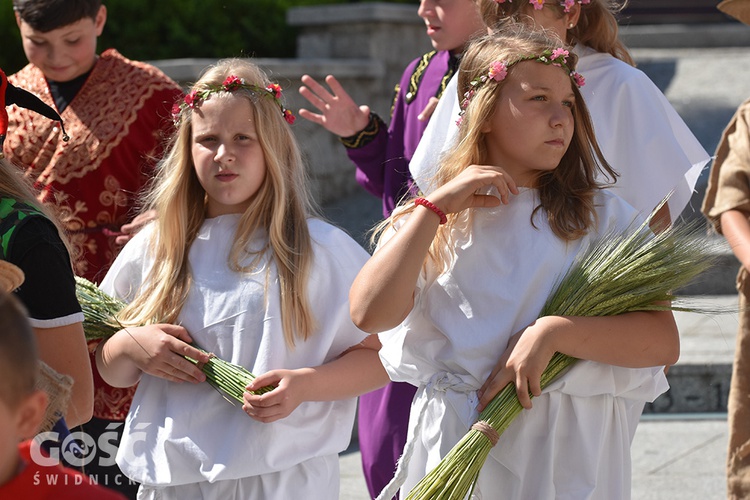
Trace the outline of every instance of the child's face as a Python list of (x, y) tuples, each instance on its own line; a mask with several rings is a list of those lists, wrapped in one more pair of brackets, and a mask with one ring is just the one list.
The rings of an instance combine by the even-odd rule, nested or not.
[(571, 80), (566, 71), (558, 67), (533, 61), (524, 61), (516, 64), (508, 74), (498, 97), (494, 114), (482, 130), (486, 135), (488, 158), (490, 164), (503, 167), (520, 186), (533, 187), (539, 173), (553, 170), (558, 166), (570, 143), (574, 132), (574, 120), (572, 110), (575, 100)]
[(252, 105), (246, 97), (231, 95), (214, 95), (193, 112), (192, 121), (192, 156), (197, 176), (208, 197), (207, 217), (214, 217), (226, 214), (244, 212), (251, 203), (264, 181), (267, 171), (264, 154), (258, 139), (254, 114)]
[(467, 42), (473, 35), (486, 29), (483, 22), (476, 4), (473, 0), (421, 0), (418, 12), (419, 16), (424, 20), (427, 27), (427, 35), (431, 38), (432, 46), (437, 50), (445, 50), (457, 53), (462, 52)]
[(20, 30), (24, 51), (29, 62), (38, 67), (47, 79), (60, 82), (67, 82), (88, 72), (94, 65), (96, 58), (96, 40), (101, 35), (106, 19), (106, 8), (102, 5), (95, 19), (85, 17), (72, 24), (46, 32), (36, 31), (16, 15), (16, 19)]

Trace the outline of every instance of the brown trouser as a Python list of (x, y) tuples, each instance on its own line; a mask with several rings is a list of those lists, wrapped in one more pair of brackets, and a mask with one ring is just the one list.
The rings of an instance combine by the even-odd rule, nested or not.
[(728, 402), (729, 447), (728, 449), (727, 474), (728, 498), (732, 500), (746, 499), (750, 498), (750, 312), (747, 308), (750, 304), (746, 295), (749, 290), (741, 290), (739, 295), (740, 299), (740, 323), (737, 338), (735, 355)]

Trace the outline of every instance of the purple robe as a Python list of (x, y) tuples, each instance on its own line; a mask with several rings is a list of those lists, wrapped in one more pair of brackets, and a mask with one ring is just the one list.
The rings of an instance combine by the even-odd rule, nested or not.
[(426, 107), (431, 97), (436, 97), (449, 81), (449, 66), (450, 54), (446, 51), (439, 51), (432, 57), (423, 73), (413, 100), (407, 98), (410, 88), (410, 81), (418, 64), (422, 61), (422, 57), (416, 59), (409, 64), (403, 73), (393, 108), (390, 124), (386, 131), (382, 126), (372, 141), (359, 148), (347, 149), (348, 156), (356, 165), (356, 181), (373, 195), (382, 198), (384, 216), (388, 217), (402, 197), (410, 191), (413, 182), (409, 170), (409, 163), (427, 125), (428, 121), (420, 121), (417, 117)]
[[(410, 82), (417, 66), (423, 58), (416, 59), (406, 67), (401, 80), (388, 129), (381, 127), (373, 140), (362, 147), (347, 150), (348, 157), (357, 165), (356, 180), (370, 193), (383, 199), (383, 215), (388, 217), (401, 198), (411, 190), (413, 182), (409, 170), (409, 162), (428, 123), (417, 118), (427, 105), (431, 97), (438, 97), (452, 75), (448, 62), (455, 68), (458, 62), (446, 51), (439, 51), (432, 57), (423, 73), (415, 95), (409, 100)], [(360, 397), (358, 415), (359, 442), (365, 479), (371, 495), (374, 499), (392, 478), (406, 441), (410, 407), (416, 388), (408, 383), (392, 382), (385, 387)]]

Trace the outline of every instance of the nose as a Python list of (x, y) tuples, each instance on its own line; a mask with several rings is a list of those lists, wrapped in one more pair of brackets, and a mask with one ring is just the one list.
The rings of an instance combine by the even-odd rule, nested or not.
[(420, 5), (418, 9), (418, 15), (423, 18), (426, 14), (426, 12), (433, 10), (434, 6), (434, 0), (421, 0)]
[(233, 161), (234, 157), (232, 151), (226, 144), (222, 143), (217, 146), (216, 152), (214, 156), (214, 161), (221, 166)]
[(555, 106), (551, 114), (550, 119), (550, 123), (552, 127), (564, 127), (572, 124), (574, 120), (573, 117), (571, 108), (562, 104), (558, 106)]

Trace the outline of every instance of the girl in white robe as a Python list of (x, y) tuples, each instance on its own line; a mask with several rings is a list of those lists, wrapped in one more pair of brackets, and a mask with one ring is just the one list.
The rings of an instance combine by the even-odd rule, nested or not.
[[(560, 40), (515, 23), (470, 45), (460, 66), (458, 85), (467, 92), (461, 106), (458, 145), (439, 165), (434, 192), (404, 204), (385, 224), (375, 253), (355, 279), (350, 296), (353, 320), (363, 330), (381, 335), (381, 358), (392, 380), (407, 381), (419, 387), (411, 408), (409, 438), (394, 481), (378, 497), (388, 499), (400, 485), (402, 497), (443, 458), (475, 422), (479, 412), (508, 382), (515, 382), (524, 411), (501, 436), (482, 469), (474, 496), (487, 499), (626, 499), (630, 497), (630, 443), (644, 403), (653, 400), (668, 388), (663, 367), (675, 362), (679, 354), (678, 332), (671, 312), (639, 312), (607, 317), (537, 317), (554, 285), (588, 243), (611, 230), (625, 230), (638, 216), (634, 208), (595, 182), (596, 163), (609, 178), (614, 175), (595, 142), (586, 107), (576, 85), (582, 81), (574, 70), (575, 56), (562, 49)], [(583, 360), (541, 392), (540, 376), (555, 351)]]
[[(293, 119), (281, 102), (281, 89), (250, 61), (224, 60), (204, 74), (174, 111), (180, 126), (168, 156), (162, 162), (146, 205), (159, 215), (126, 245), (103, 281), (101, 289), (129, 303), (118, 319), (127, 326), (97, 348), (97, 363), (103, 378), (116, 387), (139, 383), (115, 460), (129, 478), (141, 484), (138, 498), (180, 499), (195, 498), (247, 499), (338, 498), (339, 485), (338, 454), (347, 448), (353, 427), (356, 396), (385, 384), (388, 379), (376, 354), (380, 344), (354, 326), (348, 313), (348, 289), (368, 254), (345, 233), (317, 218), (306, 187), (302, 160), (289, 126)], [(183, 356), (205, 363), (209, 356), (190, 345), (194, 343), (224, 360), (241, 365), (258, 376), (244, 394), (244, 405), (231, 405), (207, 383), (201, 370)], [(250, 391), (273, 385), (273, 391), (258, 396)]]
[[(498, 3), (493, 0), (479, 0), (487, 24), (491, 27), (502, 19), (514, 19), (554, 31), (572, 45), (578, 58), (577, 70), (589, 80), (581, 90), (589, 110), (599, 144), (605, 158), (620, 175), (612, 189), (640, 212), (649, 213), (671, 192), (668, 204), (670, 219), (675, 221), (690, 200), (697, 181), (710, 156), (656, 85), (641, 71), (635, 67), (626, 49), (617, 38), (617, 22), (609, 10), (616, 2), (597, 0), (571, 5), (567, 13), (560, 5), (549, 3), (537, 10), (524, 1)], [(455, 76), (449, 83), (433, 114), (409, 166), (412, 176), (423, 192), (428, 194), (433, 188), (431, 184), (440, 156), (454, 147), (458, 131), (456, 120), (460, 110)]]

